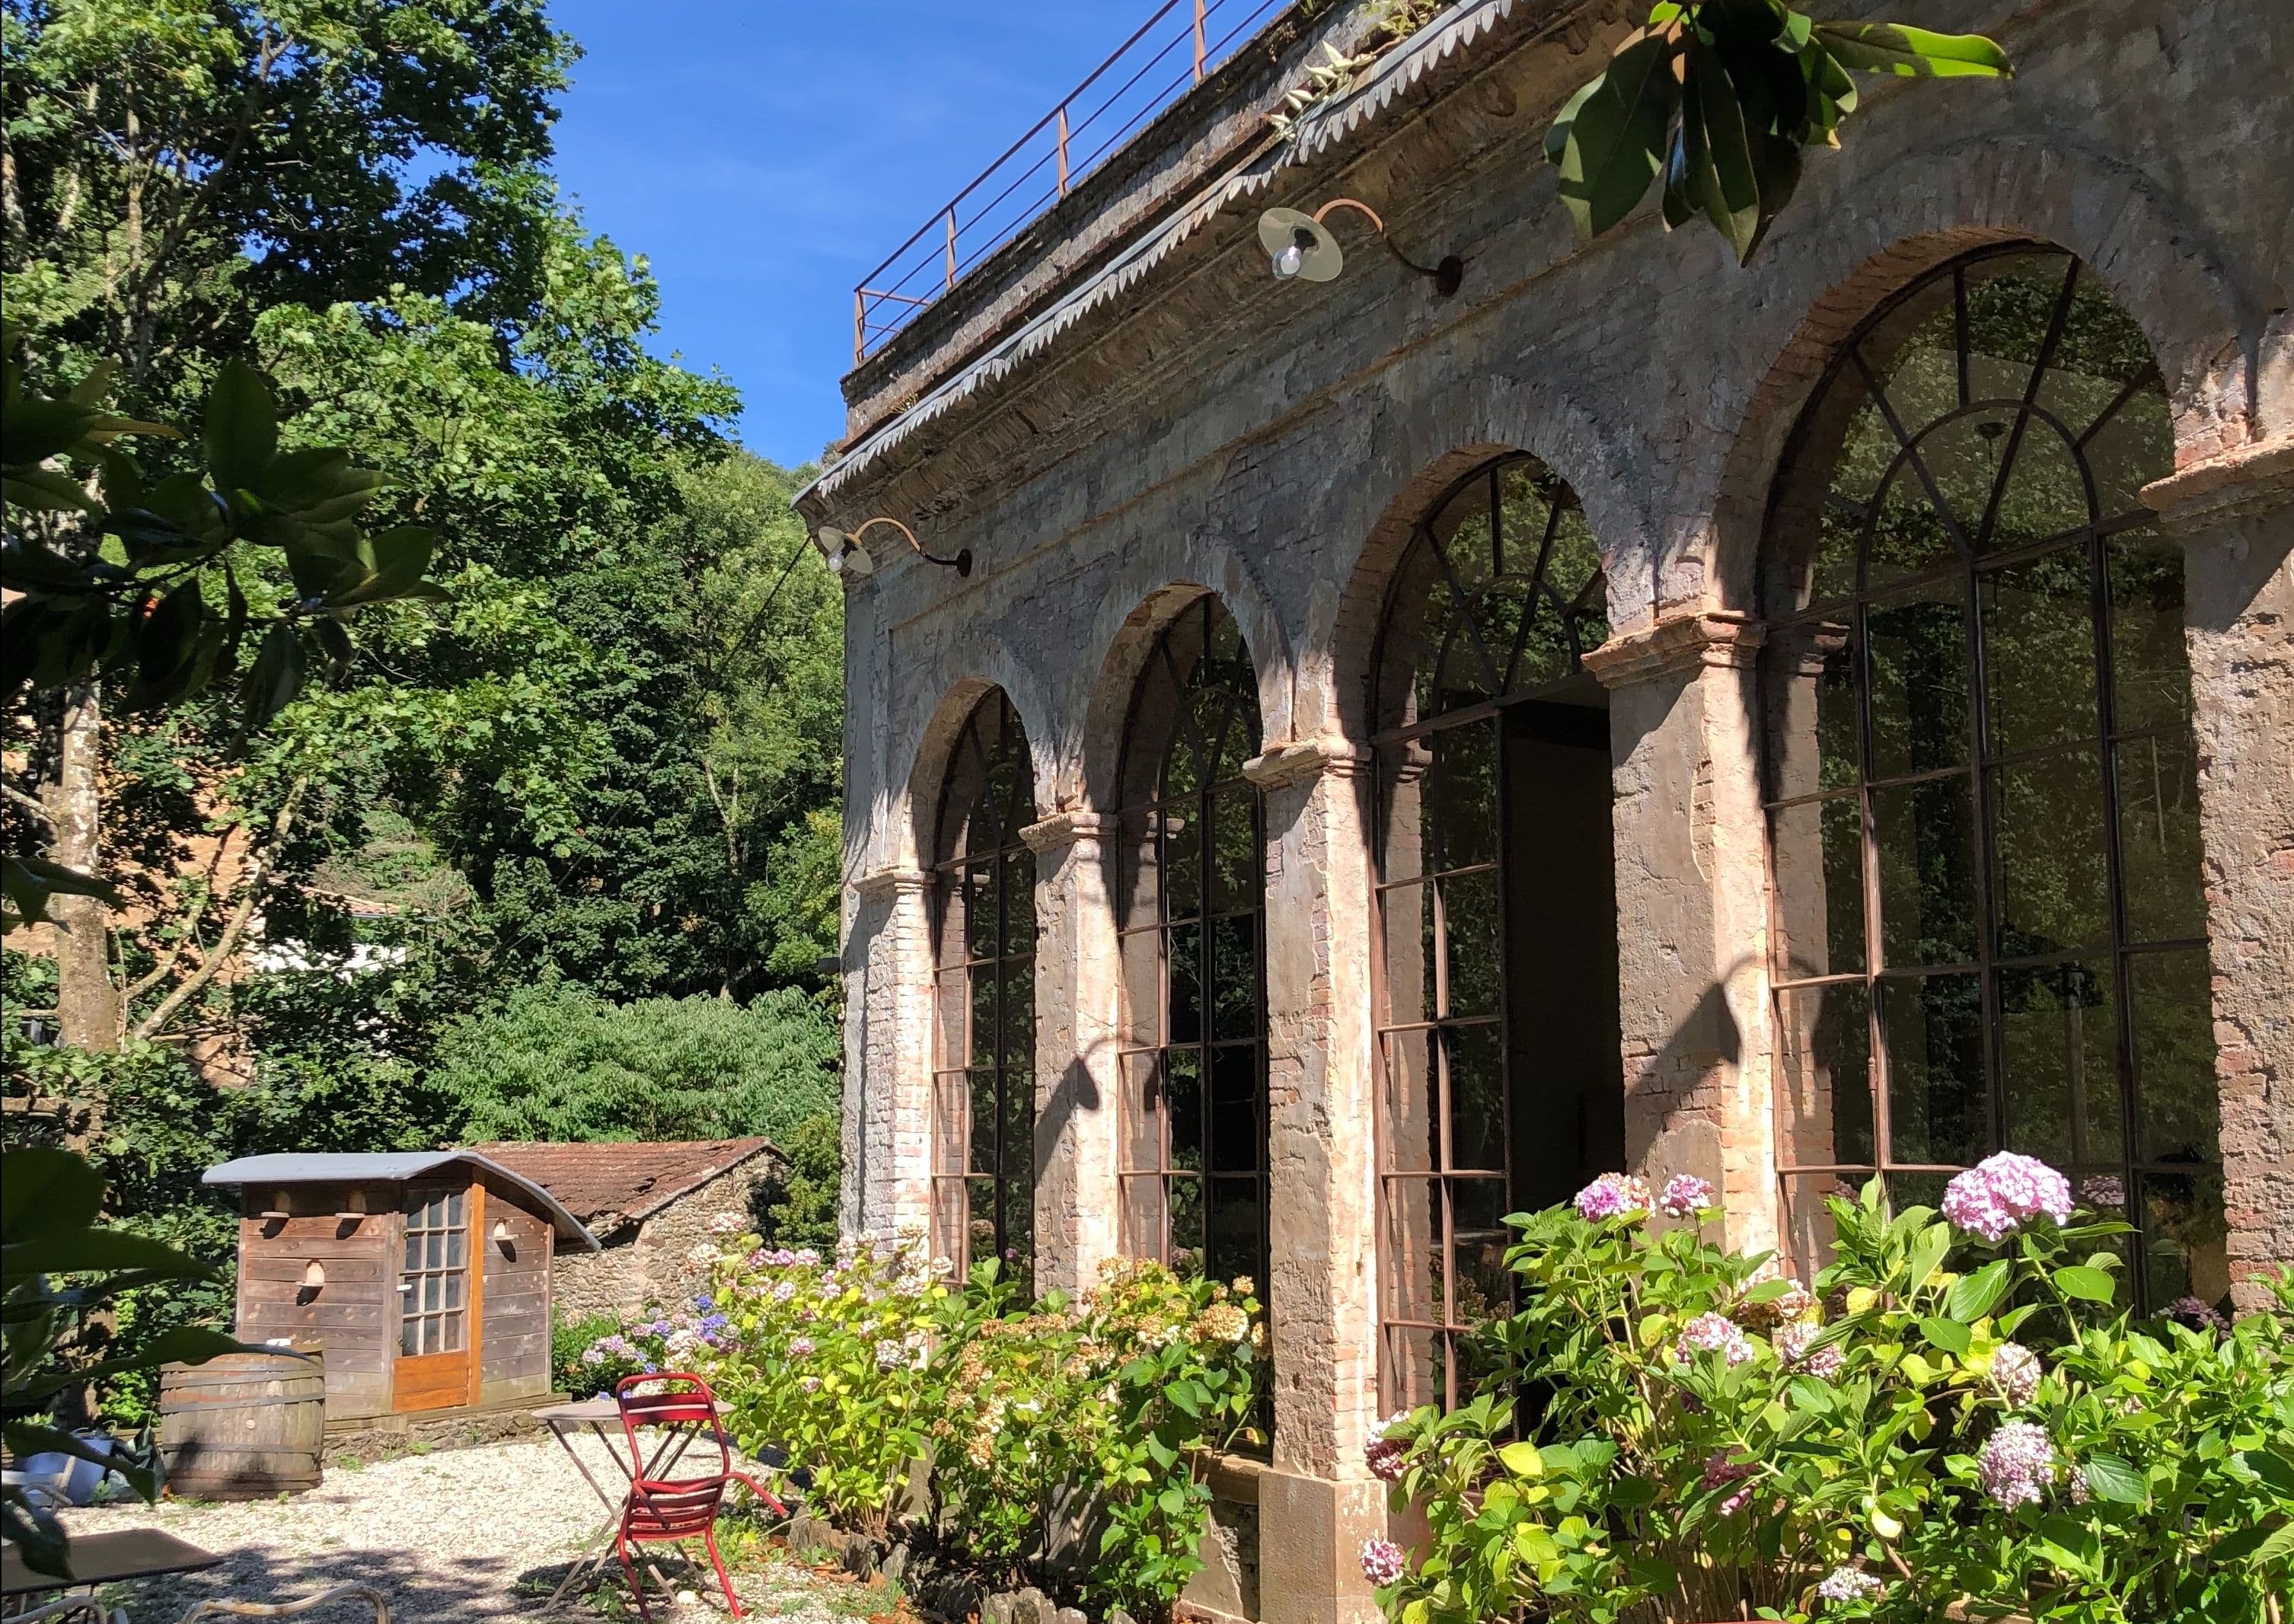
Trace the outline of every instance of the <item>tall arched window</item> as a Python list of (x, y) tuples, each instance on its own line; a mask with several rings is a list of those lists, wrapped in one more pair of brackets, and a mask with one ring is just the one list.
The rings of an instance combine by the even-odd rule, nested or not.
[(1121, 1187), (1125, 1250), (1161, 1260), (1180, 1272), (1265, 1279), (1267, 1103), (1263, 944), (1263, 837), (1259, 793), (1241, 770), (1261, 746), (1257, 679), (1237, 625), (1217, 599), (1206, 595), (1185, 608), (1159, 637), (1135, 692), (1121, 751), (1119, 865), (1120, 946), (1127, 1004)]
[(1606, 638), (1605, 583), (1598, 548), (1571, 491), (1532, 458), (1514, 454), (1477, 467), (1447, 491), (1413, 533), (1390, 590), (1372, 669), (1379, 863), (1382, 1388), (1387, 1407), (1454, 1402), (1473, 1391), (1475, 1374), (1460, 1366), (1465, 1334), (1510, 1303), (1504, 1214), (1562, 1200), (1595, 1173), (1623, 1165), (1607, 693), (1582, 670), (1581, 656)]
[(935, 827), (933, 931), (937, 981), (938, 1060), (934, 1076), (934, 1252), (963, 1265), (991, 1255), (1005, 1259), (1008, 1274), (1028, 1287), (1032, 1280), (1035, 1158), (1035, 860), (1021, 832), (1036, 820), (1030, 751), (1019, 718), (1000, 689), (980, 699), (963, 726), (944, 781)]
[(1786, 1062), (1780, 1076), (1780, 1155), (1792, 1244), (1809, 1261), (1827, 1243), (1820, 1197), (1880, 1170), (1897, 1202), (1934, 1202), (1951, 1172), (2005, 1147), (2062, 1165), (2088, 1204), (2126, 1214), (2141, 1228), (2131, 1270), (2138, 1302), (2225, 1295), (2227, 1280), (2180, 553), (2154, 530), (2137, 491), (2173, 468), (2168, 399), (2142, 332), (2081, 264), (2058, 249), (2007, 246), (1940, 266), (1875, 311), (1840, 351), (1789, 445), (1775, 493), (1764, 564), (1766, 767), (1777, 902), (1775, 983)]

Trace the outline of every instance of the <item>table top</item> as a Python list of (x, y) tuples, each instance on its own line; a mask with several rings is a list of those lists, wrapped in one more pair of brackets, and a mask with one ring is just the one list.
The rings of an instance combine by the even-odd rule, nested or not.
[(159, 1530), (141, 1529), (108, 1531), (69, 1539), (65, 1555), (74, 1578), (63, 1580), (32, 1571), (12, 1543), (0, 1552), (0, 1593), (11, 1596), (96, 1583), (202, 1570), (218, 1565), (224, 1558)]
[[(534, 1418), (556, 1429), (564, 1430), (588, 1425), (617, 1424), (620, 1418), (620, 1409), (612, 1396), (599, 1396), (536, 1409), (531, 1412)], [(717, 1401), (713, 1408), (720, 1417), (729, 1416), (731, 1411), (722, 1401)]]

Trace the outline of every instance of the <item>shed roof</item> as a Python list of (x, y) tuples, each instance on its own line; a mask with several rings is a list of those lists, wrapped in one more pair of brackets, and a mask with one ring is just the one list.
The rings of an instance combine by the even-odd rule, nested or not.
[(544, 1186), (484, 1154), (467, 1149), (419, 1152), (373, 1153), (273, 1153), (234, 1159), (207, 1170), (201, 1182), (212, 1186), (288, 1185), (308, 1183), (403, 1182), (455, 1165), (465, 1165), (503, 1180), (532, 1198), (536, 1206), (549, 1217), (559, 1239), (594, 1252), (600, 1244), (578, 1216)]
[(606, 1219), (631, 1222), (641, 1222), (719, 1177), (774, 1147), (766, 1137), (753, 1136), (720, 1141), (587, 1143), (494, 1141), (476, 1147), (482, 1154), (541, 1184), (586, 1223)]

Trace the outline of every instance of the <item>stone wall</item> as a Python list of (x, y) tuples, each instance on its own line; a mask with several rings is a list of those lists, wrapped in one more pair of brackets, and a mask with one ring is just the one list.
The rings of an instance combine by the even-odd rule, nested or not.
[[(873, 1228), (924, 1219), (930, 1019), (920, 829), (951, 736), (989, 684), (1010, 695), (1037, 756), (1038, 1106), (1058, 1127), (1040, 1143), (1039, 1283), (1080, 1285), (1115, 1243), (1112, 926), (1097, 840), (1134, 677), (1157, 630), (1200, 592), (1216, 592), (1240, 623), (1259, 678), (1266, 800), (1276, 1443), (1258, 1487), (1264, 1617), (1336, 1621), (1369, 1611), (1352, 1553), (1384, 1514), (1360, 1448), (1375, 1412), (1376, 1318), (1363, 689), (1384, 587), (1411, 522), (1447, 479), (1499, 450), (1533, 451), (1575, 489), (1607, 560), (1612, 643), (1589, 663), (1609, 688), (1629, 1151), (1644, 1169), (1698, 1171), (1724, 1188), (1733, 1239), (1758, 1245), (1777, 1233), (1767, 859), (1750, 697), (1753, 564), (1781, 445), (1839, 339), (1884, 295), (1970, 246), (2028, 239), (2076, 252), (2145, 330), (2173, 400), (2177, 475), (2155, 499), (2185, 544), (2234, 1274), (2294, 1258), (2294, 667), (2287, 438), (2294, 426), (2294, 11), (2271, 0), (1937, 0), (1920, 22), (1994, 34), (2018, 62), (2013, 81), (1870, 82), (1840, 151), (1813, 154), (1799, 196), (1749, 270), (1703, 227), (1665, 235), (1648, 212), (1589, 248), (1575, 242), (1536, 148), (1552, 112), (1644, 8), (1487, 0), (1487, 27), (1327, 140), (1268, 154), (1159, 256), (874, 446), (863, 442), (801, 505), (816, 524), (898, 516), (940, 553), (974, 552), (968, 581), (891, 549), (847, 595), (846, 1223)], [(1260, 207), (1370, 200), (1409, 253), (1466, 256), (1464, 288), (1445, 300), (1342, 222), (1346, 272), (1319, 288), (1272, 280), (1251, 225)], [(931, 364), (923, 322), (901, 353), (913, 386), (954, 378), (987, 340), (972, 327)]]
[(707, 1267), (694, 1255), (703, 1246), (714, 1255), (712, 1220), (729, 1214), (747, 1224), (758, 1189), (784, 1170), (777, 1153), (769, 1149), (674, 1201), (640, 1223), (598, 1235), (604, 1247), (595, 1254), (560, 1249), (555, 1266), (555, 1315), (560, 1325), (600, 1314), (626, 1320), (645, 1308), (687, 1299), (701, 1288)]

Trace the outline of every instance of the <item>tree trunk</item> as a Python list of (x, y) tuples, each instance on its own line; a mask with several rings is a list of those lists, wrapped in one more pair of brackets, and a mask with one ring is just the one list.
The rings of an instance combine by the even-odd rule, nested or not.
[[(85, 1050), (109, 1052), (119, 1047), (122, 1015), (110, 969), (106, 908), (100, 897), (61, 894), (51, 900), (48, 912), (56, 927), (57, 1012), (65, 1043)], [(99, 683), (92, 679), (71, 686), (65, 693), (55, 782), (42, 788), (54, 827), (51, 860), (82, 872), (94, 872), (100, 858), (102, 719)]]

